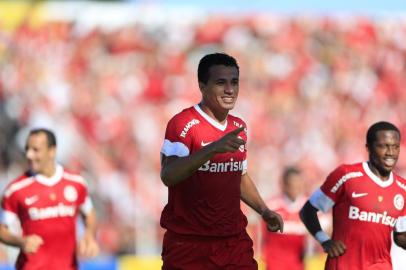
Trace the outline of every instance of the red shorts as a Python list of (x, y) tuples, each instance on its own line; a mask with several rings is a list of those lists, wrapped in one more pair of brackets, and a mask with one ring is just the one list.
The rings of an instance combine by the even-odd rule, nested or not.
[(235, 236), (222, 238), (212, 237), (184, 236), (167, 231), (164, 236), (163, 243), (162, 257), (163, 263), (162, 270), (228, 270), (257, 270), (258, 266), (253, 256), (253, 243), (246, 230)]

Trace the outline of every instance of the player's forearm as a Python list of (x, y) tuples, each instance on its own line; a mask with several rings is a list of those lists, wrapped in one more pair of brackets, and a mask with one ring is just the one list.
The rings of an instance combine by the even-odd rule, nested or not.
[(7, 226), (3, 225), (0, 225), (0, 241), (5, 244), (8, 245), (17, 247), (21, 248), (22, 247), (24, 242), (24, 238), (22, 237), (11, 233)]
[(212, 145), (208, 145), (200, 150), (186, 157), (165, 157), (162, 163), (161, 178), (164, 184), (169, 187), (175, 185), (191, 176), (194, 173), (205, 163), (216, 154)]
[(300, 218), (309, 232), (314, 236), (318, 232), (322, 230), (318, 217), (317, 212), (318, 211), (315, 207), (314, 208), (308, 200), (306, 203), (300, 211), (299, 216), (300, 214)]
[(394, 242), (400, 247), (404, 249), (406, 249), (406, 232), (398, 233), (399, 232), (394, 232)]
[(260, 195), (255, 185), (252, 180), (247, 173), (241, 176), (241, 200), (249, 206), (259, 214), (262, 215), (263, 211), (268, 208), (267, 207)]
[(97, 219), (96, 214), (94, 209), (93, 209), (84, 217), (85, 229), (85, 234), (92, 236), (94, 239), (96, 236)]

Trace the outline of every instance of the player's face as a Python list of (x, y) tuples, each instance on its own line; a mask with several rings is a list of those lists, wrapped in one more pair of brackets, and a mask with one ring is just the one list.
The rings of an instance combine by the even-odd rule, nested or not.
[(300, 175), (298, 174), (290, 174), (286, 180), (284, 181), (283, 190), (286, 195), (293, 201), (300, 196), (303, 192), (303, 182)]
[(25, 154), (29, 164), (31, 170), (37, 173), (43, 174), (49, 171), (50, 167), (53, 167), (55, 162), (55, 147), (49, 147), (48, 144), (46, 135), (43, 133), (36, 133), (38, 134), (33, 134), (28, 137), (26, 145)]
[(213, 112), (227, 112), (234, 108), (238, 96), (239, 88), (239, 73), (237, 68), (228, 66), (220, 65), (215, 65), (209, 68), (209, 78), (207, 83), (201, 83), (199, 84), (203, 97), (203, 103), (210, 108)]
[(376, 140), (371, 147), (368, 147), (369, 157), (371, 165), (376, 169), (379, 174), (383, 176), (387, 176), (392, 170), (396, 164), (399, 156), (400, 148), (400, 140), (398, 132), (389, 130), (383, 130), (376, 133)]

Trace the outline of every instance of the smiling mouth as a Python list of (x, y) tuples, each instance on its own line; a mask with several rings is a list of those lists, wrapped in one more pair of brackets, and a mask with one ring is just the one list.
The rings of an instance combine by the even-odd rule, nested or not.
[(222, 97), (223, 102), (228, 103), (233, 103), (235, 99), (234, 97)]
[(397, 160), (393, 158), (387, 158), (383, 160), (385, 162), (382, 162), (386, 165), (385, 166), (391, 167), (395, 165)]

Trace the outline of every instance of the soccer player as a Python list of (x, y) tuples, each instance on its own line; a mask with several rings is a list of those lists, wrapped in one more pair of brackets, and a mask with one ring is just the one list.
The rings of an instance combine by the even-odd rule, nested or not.
[[(56, 137), (49, 129), (35, 129), (30, 132), (26, 144), (25, 154), (29, 164), (29, 170), (8, 185), (3, 195), (1, 206), (2, 210), (0, 222), (0, 241), (8, 245), (19, 247), (20, 253), (16, 262), (16, 269), (32, 270), (30, 269), (43, 270), (55, 269), (62, 270), (71, 270), (78, 269), (77, 264), (76, 253), (82, 256), (93, 257), (98, 253), (98, 245), (95, 238), (96, 215), (87, 191), (85, 180), (81, 176), (68, 172), (60, 165), (56, 163)], [(84, 217), (85, 231), (77, 249), (75, 228), (78, 212)], [(10, 228), (17, 220), (21, 221), (22, 237), (11, 232)]]
[(284, 234), (274, 233), (266, 233), (266, 227), (263, 225), (262, 248), (262, 253), (267, 270), (277, 270), (281, 269), (300, 270), (304, 270), (304, 257), (307, 246), (307, 234), (306, 229), (299, 217), (299, 211), (307, 199), (304, 195), (304, 181), (298, 168), (294, 167), (288, 167), (283, 170), (281, 188), (282, 193), (267, 200), (266, 204), (270, 206), (280, 214), (284, 221)]
[[(398, 159), (400, 147), (400, 133), (397, 127), (387, 122), (377, 122), (368, 129), (366, 137), (366, 146), (369, 156), (369, 161), (350, 165), (341, 165), (329, 174), (326, 180), (320, 188), (316, 190), (300, 211), (300, 217), (309, 231), (321, 244), (328, 257), (324, 268), (328, 270), (388, 270), (392, 269), (390, 253), (392, 230), (395, 243), (406, 249), (406, 209), (404, 203), (404, 199), (406, 188), (405, 180), (392, 171)], [(332, 239), (321, 229), (317, 215), (318, 210), (326, 211), (333, 208), (333, 230)]]
[(257, 263), (253, 257), (253, 243), (246, 231), (247, 219), (241, 211), (240, 199), (261, 215), (271, 231), (283, 231), (283, 222), (279, 214), (267, 208), (248, 173), (246, 144), (247, 138), (247, 127), (242, 119), (229, 114), (230, 110), (234, 108), (239, 92), (239, 67), (234, 57), (221, 53), (207, 54), (200, 60), (198, 68), (198, 80), (202, 98), (200, 103), (183, 110), (172, 118), (167, 125), (165, 137), (161, 152), (161, 178), (169, 191), (168, 202), (161, 215), (161, 226), (167, 230), (164, 236), (162, 253), (163, 269), (258, 269)]

